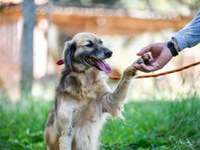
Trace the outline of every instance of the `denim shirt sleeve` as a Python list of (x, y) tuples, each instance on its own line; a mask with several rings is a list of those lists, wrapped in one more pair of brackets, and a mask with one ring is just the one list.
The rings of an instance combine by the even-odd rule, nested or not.
[(184, 49), (185, 48), (189, 48), (194, 46), (200, 42), (200, 11), (199, 11), (191, 22), (190, 22), (182, 29), (177, 32), (172, 38), (173, 39), (176, 41), (179, 47), (180, 51)]

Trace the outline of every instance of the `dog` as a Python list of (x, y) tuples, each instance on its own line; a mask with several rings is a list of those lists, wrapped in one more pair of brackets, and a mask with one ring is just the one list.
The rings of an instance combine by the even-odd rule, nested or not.
[[(78, 33), (73, 37), (71, 41), (66, 42), (63, 51), (63, 59), (59, 62), (64, 65), (64, 69), (62, 70), (59, 82), (56, 88), (56, 93), (55, 104), (49, 115), (45, 129), (45, 139), (47, 150), (98, 150), (98, 137), (101, 129), (106, 117), (110, 114), (114, 117), (120, 116), (123, 108), (124, 102), (130, 83), (131, 79), (136, 73), (136, 69), (132, 67), (128, 67), (124, 72), (121, 79), (118, 84), (116, 89), (113, 93), (106, 82), (105, 78), (101, 78), (112, 71), (110, 67), (106, 62), (105, 59), (112, 57), (112, 51), (105, 47), (99, 37), (91, 33)], [(143, 63), (144, 58), (140, 58), (136, 63)]]

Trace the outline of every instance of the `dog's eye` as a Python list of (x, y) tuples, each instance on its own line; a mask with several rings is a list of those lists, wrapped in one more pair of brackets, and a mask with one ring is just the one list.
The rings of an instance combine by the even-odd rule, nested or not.
[(103, 43), (100, 39), (100, 42), (99, 40), (100, 44), (104, 44)]
[(93, 47), (94, 45), (90, 40), (85, 46), (89, 47)]

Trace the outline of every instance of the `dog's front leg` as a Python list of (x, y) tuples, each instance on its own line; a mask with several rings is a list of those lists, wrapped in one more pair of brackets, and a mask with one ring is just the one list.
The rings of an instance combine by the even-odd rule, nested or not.
[[(108, 112), (112, 114), (114, 116), (116, 116), (120, 111), (126, 97), (130, 83), (131, 83), (131, 79), (136, 75), (136, 71), (138, 71), (133, 67), (128, 67), (124, 72), (121, 79), (118, 84), (116, 90), (112, 93), (108, 93), (104, 95), (103, 94), (102, 100), (102, 104), (103, 110), (104, 112)], [(149, 59), (150, 61), (150, 56), (147, 54), (137, 60), (135, 63), (148, 63)]]
[(70, 127), (67, 127), (65, 131), (62, 132), (62, 134), (59, 139), (59, 144), (60, 150), (72, 150), (72, 142), (73, 138), (72, 133), (73, 132), (72, 129), (74, 128)]
[(103, 112), (107, 112), (113, 115), (114, 116), (118, 116), (119, 111), (120, 113), (121, 107), (122, 107), (127, 94), (132, 77), (136, 74), (136, 69), (132, 67), (128, 67), (124, 72), (122, 77), (117, 86), (116, 90), (112, 93), (106, 93), (102, 98), (102, 104)]
[(70, 150), (72, 149), (72, 145), (74, 134), (74, 126), (73, 119), (74, 115), (73, 110), (74, 112), (74, 105), (73, 105), (69, 102), (61, 101), (58, 109), (57, 120), (57, 126), (59, 131), (60, 129), (61, 134), (59, 138), (59, 146), (60, 150)]
[(129, 86), (131, 82), (131, 80), (136, 73), (136, 69), (132, 67), (128, 67), (124, 72), (121, 79), (118, 84), (116, 90), (112, 93), (111, 100), (111, 101), (115, 103), (120, 103), (118, 102), (124, 101), (124, 100), (126, 97), (129, 87)]

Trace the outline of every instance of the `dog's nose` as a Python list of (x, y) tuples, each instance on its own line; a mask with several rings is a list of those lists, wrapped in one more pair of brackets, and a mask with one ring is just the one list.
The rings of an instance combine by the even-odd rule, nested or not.
[(106, 51), (105, 54), (106, 57), (108, 58), (112, 56), (113, 52), (111, 51)]

